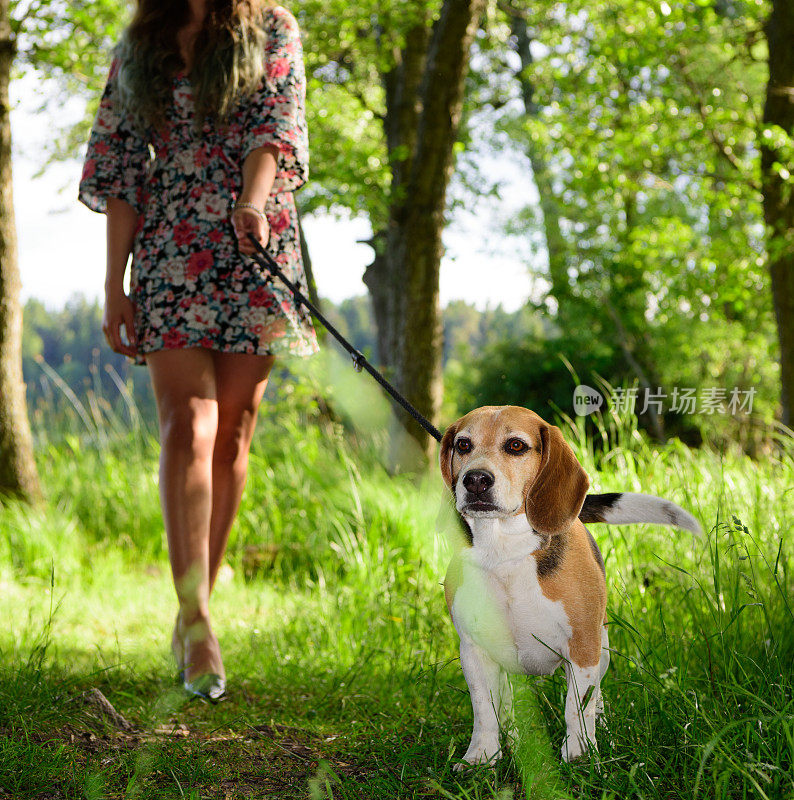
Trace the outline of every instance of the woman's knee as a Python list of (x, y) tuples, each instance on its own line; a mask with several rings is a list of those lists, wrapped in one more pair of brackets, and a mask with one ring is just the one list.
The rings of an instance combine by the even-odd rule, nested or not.
[(217, 403), (211, 399), (191, 397), (162, 403), (159, 411), (161, 438), (161, 445), (166, 448), (192, 452), (196, 457), (207, 457), (212, 453), (217, 433), (218, 425)]
[(215, 462), (231, 468), (238, 466), (244, 469), (247, 462), (248, 454), (256, 422), (256, 407), (239, 407), (235, 409), (219, 409), (219, 417), (217, 434), (214, 447), (213, 458)]

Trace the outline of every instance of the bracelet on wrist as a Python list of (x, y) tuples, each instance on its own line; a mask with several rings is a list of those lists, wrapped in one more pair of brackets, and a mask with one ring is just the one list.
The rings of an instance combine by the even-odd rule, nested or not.
[(245, 209), (250, 210), (256, 213), (260, 218), (265, 221), (266, 217), (264, 210), (259, 208), (253, 203), (243, 201), (239, 201), (234, 204), (232, 211), (233, 215), (237, 210), (241, 209)]

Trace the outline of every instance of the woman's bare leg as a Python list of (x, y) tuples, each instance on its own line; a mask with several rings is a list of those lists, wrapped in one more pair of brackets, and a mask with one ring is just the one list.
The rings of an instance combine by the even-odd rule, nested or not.
[(148, 355), (147, 360), (157, 403), (161, 437), (160, 490), (162, 509), (168, 542), (170, 563), (179, 604), (179, 613), (174, 637), (175, 655), (181, 659), (187, 681), (206, 673), (224, 674), (219, 646), (210, 624), (208, 603), (210, 590), (209, 545), (212, 510), (212, 463), (218, 425), (218, 409), (215, 368), (211, 352), (201, 349), (159, 351)]
[(249, 450), (255, 427), (257, 411), (267, 384), (267, 380), (275, 357), (213, 352), (218, 408), (218, 425), (212, 461), (212, 508), (209, 544), (209, 583), (211, 591), (221, 564), (231, 528), (238, 510), (246, 479)]

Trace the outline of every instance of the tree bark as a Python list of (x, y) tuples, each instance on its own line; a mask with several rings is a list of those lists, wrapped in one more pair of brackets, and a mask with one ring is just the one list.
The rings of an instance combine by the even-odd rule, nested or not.
[(313, 271), (311, 256), (302, 223), (300, 210), (298, 208), (297, 215), (297, 222), (299, 237), (300, 252), (306, 278), (309, 298), (314, 305), (320, 308), (320, 300)]
[[(792, 185), (774, 164), (779, 163), (790, 172), (794, 172), (794, 166), (786, 161), (770, 141), (761, 136), (761, 167), (764, 216), (767, 228), (767, 246), (773, 302), (776, 317), (780, 350), (782, 422), (790, 427), (794, 424), (794, 203), (792, 199)], [(772, 0), (772, 11), (765, 28), (768, 44), (769, 74), (763, 120), (764, 126), (780, 126), (790, 138), (794, 133), (794, 8), (790, 0)]]
[(375, 259), (366, 267), (363, 277), (363, 281), (367, 287), (371, 299), (373, 316), (376, 329), (377, 354), (381, 370), (389, 377), (393, 378), (394, 359), (397, 349), (397, 327), (399, 290), (395, 276), (390, 275), (384, 254), (385, 246), (385, 230), (374, 232), (370, 240), (364, 242), (372, 247)]
[[(653, 387), (645, 370), (637, 359), (634, 353), (634, 343), (633, 339), (624, 326), (619, 314), (607, 297), (603, 296), (601, 301), (608, 315), (614, 324), (617, 341), (627, 363), (637, 378), (641, 388), (646, 392), (653, 393)], [(649, 421), (652, 433), (656, 440), (662, 442), (666, 441), (664, 430), (663, 420), (656, 411), (655, 406), (650, 403), (645, 412)]]
[[(558, 304), (558, 317), (565, 317), (566, 301), (570, 295), (567, 268), (568, 248), (560, 226), (560, 213), (553, 185), (551, 172), (543, 149), (535, 141), (530, 141), (527, 146), (527, 153), (538, 192), (549, 264), (550, 293)], [(530, 46), (531, 40), (525, 19), (517, 12), (510, 15), (511, 30), (516, 42), (516, 52), (519, 57), (521, 66), (516, 76), (518, 80), (525, 112), (528, 117), (538, 118), (539, 108), (535, 100), (535, 92), (534, 87), (528, 76), (528, 71), (533, 62)]]
[(21, 284), (17, 258), (17, 245), (13, 201), (9, 91), (10, 76), (15, 53), (15, 42), (10, 28), (8, 0), (0, 0), (0, 495), (9, 495), (32, 501), (41, 495), (33, 454), (32, 439), (27, 413), (21, 361), (22, 311), (20, 303)]
[[(383, 76), (386, 105), (384, 130), (391, 172), (391, 207), (404, 200), (407, 190), (406, 183), (416, 144), (416, 135), (421, 106), (419, 92), (426, 61), (430, 32), (426, 18), (420, 15), (415, 26), (407, 33), (405, 46), (394, 53), (395, 66)], [(381, 366), (393, 379), (397, 364), (397, 355), (399, 348), (400, 322), (404, 313), (405, 300), (399, 273), (394, 271), (385, 251), (392, 245), (388, 233), (390, 226), (385, 230), (374, 232), (371, 243), (375, 254), (373, 262), (366, 268), (363, 280), (371, 295), (374, 316), (377, 328), (378, 351)]]
[[(454, 163), (453, 151), (461, 115), (464, 80), (468, 68), (470, 48), (485, 6), (485, 0), (445, 0), (431, 32), (426, 25), (418, 24), (409, 34), (394, 69), (384, 77), (387, 102), (385, 132), (393, 167), (389, 217), (383, 248), (364, 277), (372, 295), (378, 329), (381, 360), (390, 368), (398, 388), (421, 413), (436, 422), (441, 402), (441, 369), (442, 329), (439, 302), (439, 277), (447, 190)], [(429, 459), (433, 444), (426, 432), (400, 410), (398, 417), (420, 448), (421, 460)], [(419, 466), (413, 458), (402, 457), (402, 466)]]

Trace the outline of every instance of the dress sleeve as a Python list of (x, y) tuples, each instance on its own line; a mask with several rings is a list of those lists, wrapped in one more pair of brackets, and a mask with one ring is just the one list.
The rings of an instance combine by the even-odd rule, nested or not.
[(93, 211), (106, 212), (107, 198), (118, 198), (124, 200), (140, 212), (143, 185), (150, 159), (148, 143), (144, 137), (137, 132), (129, 114), (122, 109), (119, 101), (117, 80), (119, 61), (114, 58), (89, 140), (77, 198)]
[(305, 116), (305, 102), (306, 84), (301, 41), (297, 22), (289, 11), (279, 6), (272, 8), (265, 59), (265, 75), (258, 89), (250, 99), (246, 115), (243, 139), (243, 161), (252, 150), (268, 144), (276, 145), (280, 151), (273, 191), (294, 191), (305, 183), (308, 177), (308, 140)]

